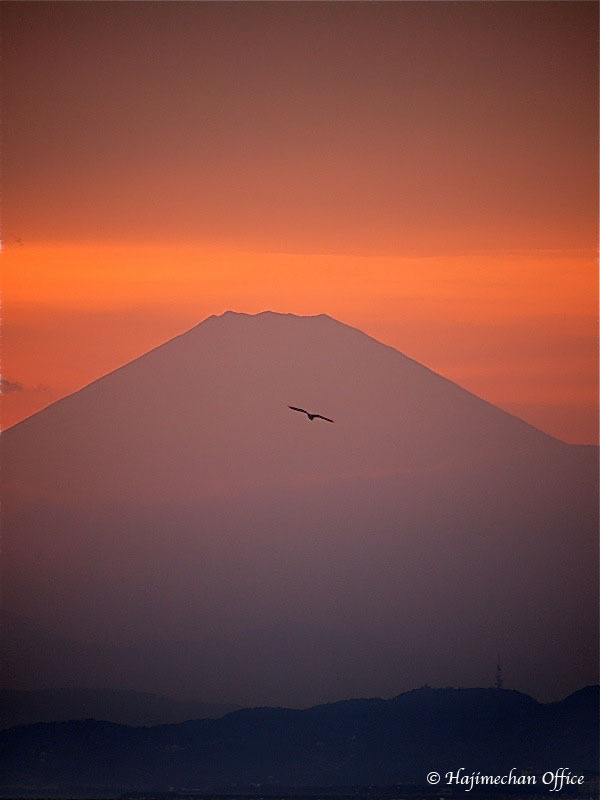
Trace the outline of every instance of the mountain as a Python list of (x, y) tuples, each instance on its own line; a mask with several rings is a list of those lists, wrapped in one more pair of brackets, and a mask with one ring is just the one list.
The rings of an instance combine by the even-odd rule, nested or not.
[[(91, 720), (20, 727), (0, 732), (1, 794), (16, 796), (117, 796), (126, 792), (186, 792), (188, 797), (197, 792), (246, 792), (259, 796), (288, 792), (299, 787), (321, 786), (320, 796), (330, 794), (333, 787), (346, 787), (346, 794), (356, 794), (357, 787), (390, 786), (405, 783), (426, 785), (426, 776), (433, 768), (442, 776), (463, 766), (464, 774), (508, 775), (512, 768), (516, 775), (537, 775), (536, 796), (549, 790), (540, 783), (544, 773), (566, 763), (572, 775), (580, 775), (597, 770), (598, 687), (588, 687), (581, 692), (586, 702), (567, 700), (543, 706), (526, 695), (513, 691), (490, 689), (419, 689), (391, 699), (352, 700), (305, 709), (263, 708), (241, 710), (216, 720), (203, 720), (150, 728), (134, 728)], [(582, 791), (591, 796), (590, 774)]]
[[(507, 682), (539, 697), (556, 698), (597, 679), (598, 449), (564, 444), (473, 395), (392, 348), (326, 316), (302, 317), (267, 312), (253, 316), (228, 312), (201, 324), (4, 432), (2, 437), (3, 621), (4, 688), (21, 689), (83, 685), (151, 692), (223, 703), (305, 705), (346, 696), (389, 695), (421, 683), (476, 685), (493, 680), (499, 651)], [(296, 405), (336, 420), (333, 425), (287, 409)]]
[(44, 722), (94, 718), (116, 723), (132, 725), (155, 725), (182, 722), (189, 719), (214, 718), (236, 710), (236, 706), (187, 701), (180, 701), (143, 692), (104, 690), (84, 688), (64, 688), (33, 691), (0, 690), (0, 728)]

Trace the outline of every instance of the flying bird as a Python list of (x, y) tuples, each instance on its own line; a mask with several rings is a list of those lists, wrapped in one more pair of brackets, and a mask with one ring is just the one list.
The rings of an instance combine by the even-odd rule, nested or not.
[(306, 414), (309, 420), (311, 421), (315, 419), (321, 419), (332, 423), (335, 421), (319, 414), (310, 413), (304, 409), (290, 406), (287, 407), (292, 410), (300, 412)]

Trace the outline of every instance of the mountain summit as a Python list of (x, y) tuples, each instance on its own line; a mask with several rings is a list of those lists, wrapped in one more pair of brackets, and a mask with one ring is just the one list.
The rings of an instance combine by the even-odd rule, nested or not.
[[(393, 349), (325, 315), (302, 317), (265, 312), (254, 316), (229, 312), (204, 322), (3, 433), (3, 579), (8, 686), (91, 685), (200, 696), (209, 701), (302, 704), (351, 695), (389, 694), (423, 682), (477, 684), (492, 672), (500, 649), (514, 685), (535, 695), (554, 697), (596, 680), (596, 604), (597, 448), (566, 445), (482, 400)], [(287, 406), (314, 409), (337, 424), (310, 425)]]

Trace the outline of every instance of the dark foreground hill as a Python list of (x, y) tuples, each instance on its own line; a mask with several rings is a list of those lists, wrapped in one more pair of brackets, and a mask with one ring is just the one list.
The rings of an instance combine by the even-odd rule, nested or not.
[(3, 795), (74, 796), (109, 796), (131, 791), (251, 791), (257, 794), (301, 786), (387, 786), (402, 783), (426, 784), (426, 776), (432, 769), (442, 774), (463, 767), (466, 773), (501, 775), (509, 772), (542, 774), (564, 765), (577, 774), (597, 770), (598, 687), (588, 687), (557, 703), (541, 704), (526, 695), (512, 691), (489, 689), (419, 689), (391, 699), (351, 700), (307, 709), (263, 708), (242, 710), (218, 719), (149, 728), (134, 728), (91, 720), (19, 727), (0, 733), (0, 757)]

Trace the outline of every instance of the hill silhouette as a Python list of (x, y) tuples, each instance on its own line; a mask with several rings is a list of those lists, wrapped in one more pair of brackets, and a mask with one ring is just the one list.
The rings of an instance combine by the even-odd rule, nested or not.
[(405, 783), (426, 785), (426, 774), (433, 769), (442, 774), (462, 766), (466, 773), (506, 774), (514, 767), (516, 774), (541, 774), (566, 762), (574, 775), (597, 770), (598, 687), (589, 687), (563, 701), (544, 705), (519, 692), (491, 689), (419, 689), (388, 700), (374, 699), (344, 701), (306, 709), (262, 708), (240, 710), (215, 720), (202, 720), (150, 728), (133, 728), (92, 720), (18, 727), (0, 733), (0, 758), (3, 764), (1, 790), (49, 796), (64, 794), (109, 796), (131, 791), (248, 792), (259, 795), (311, 786), (332, 787), (388, 786)]
[[(597, 680), (597, 448), (566, 445), (480, 399), (395, 350), (327, 316), (299, 317), (268, 312), (254, 316), (229, 312), (201, 324), (6, 431), (2, 436), (3, 620), (3, 686), (14, 689), (85, 685), (203, 698), (211, 702), (304, 705), (347, 696), (382, 695), (423, 683), (477, 685), (492, 677), (499, 650), (512, 685), (549, 700)], [(287, 406), (318, 410), (337, 424), (317, 425)]]
[(143, 692), (106, 690), (83, 688), (63, 688), (32, 691), (0, 690), (0, 728), (43, 722), (93, 718), (129, 725), (152, 725), (181, 722), (189, 719), (218, 717), (237, 709), (232, 705), (223, 705), (189, 701), (180, 701)]

